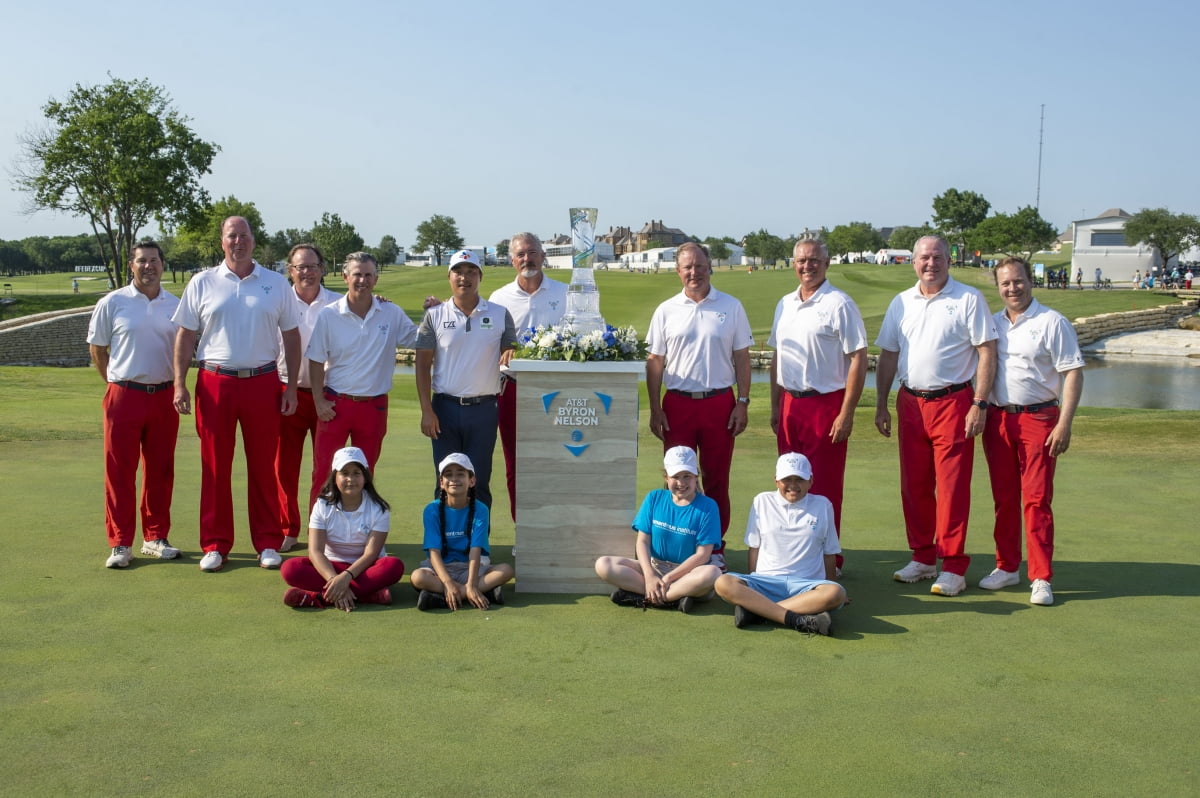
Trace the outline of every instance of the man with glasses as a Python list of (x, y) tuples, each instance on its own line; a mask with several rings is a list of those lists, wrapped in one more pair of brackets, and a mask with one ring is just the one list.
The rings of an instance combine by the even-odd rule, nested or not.
[[(915, 243), (913, 261), (917, 284), (894, 298), (887, 309), (876, 344), (882, 347), (876, 370), (877, 400), (875, 426), (887, 438), (892, 430), (888, 401), (894, 379), (899, 376), (901, 387), (896, 400), (900, 464), (900, 488), (911, 562), (894, 573), (894, 580), (910, 583), (936, 578), (930, 592), (944, 596), (958, 596), (965, 588), (965, 574), (970, 560), (965, 545), (970, 506), (975, 437), (984, 431), (987, 407), (996, 371), (996, 330), (984, 298), (978, 290), (951, 279), (949, 272), (949, 246), (941, 236), (924, 236)], [(943, 561), (940, 576), (936, 565), (939, 558)]]
[(101, 298), (92, 313), (87, 336), (92, 361), (107, 385), (103, 403), (105, 478), (105, 527), (111, 549), (106, 568), (125, 568), (130, 564), (137, 523), (136, 480), (139, 459), (143, 465), (140, 510), (143, 540), (141, 554), (159, 559), (175, 559), (181, 552), (169, 544), (175, 456), (179, 417), (172, 404), (173, 357), (172, 349), (177, 327), (171, 320), (180, 300), (160, 286), (164, 265), (160, 245), (150, 240), (135, 245), (130, 261), (131, 279), (128, 285)]
[[(234, 542), (232, 465), (239, 424), (246, 461), (247, 499), (251, 538), (261, 568), (277, 568), (282, 561), (277, 549), (282, 545), (278, 485), (274, 465), (279, 436), (279, 416), (295, 413), (300, 355), (300, 337), (295, 306), (286, 277), (256, 263), (253, 257), (255, 240), (247, 220), (234, 215), (222, 223), (223, 263), (195, 275), (186, 287), (173, 320), (179, 327), (175, 342), (175, 409), (181, 414), (191, 414), (192, 400), (185, 381), (194, 353), (199, 369), (195, 386), (196, 425), (199, 438), (202, 470), (200, 512), (201, 571), (211, 572), (221, 570)], [(282, 341), (289, 380), (281, 395), (276, 371)]]
[[(778, 454), (793, 452), (805, 455), (812, 465), (813, 481), (811, 492), (830, 500), (838, 537), (842, 530), (842, 509), (848, 444), (867, 369), (867, 337), (863, 320), (854, 300), (826, 280), (830, 260), (826, 246), (817, 240), (801, 240), (794, 245), (793, 264), (800, 288), (781, 299), (777, 305), (768, 345), (775, 349), (770, 371), (771, 387), (771, 427), (776, 434)], [(840, 576), (844, 555), (836, 554), (836, 569)]]
[[(285, 552), (291, 550), (297, 542), (301, 527), (302, 509), (306, 514), (315, 501), (319, 483), (327, 476), (317, 471), (315, 455), (318, 420), (306, 361), (302, 360), (297, 379), (297, 408), (294, 414), (280, 416), (280, 435), (275, 461), (281, 516), (281, 528), (285, 537), (278, 551)], [(320, 310), (342, 297), (322, 285), (325, 261), (321, 251), (315, 244), (301, 243), (292, 247), (287, 257), (287, 270), (294, 290), (290, 293), (298, 317), (301, 352), (306, 351)], [(309, 482), (313, 484), (304, 508), (299, 507), (299, 478), (306, 439), (311, 439), (314, 453), (313, 468)], [(286, 390), (289, 374), (285, 357), (282, 350), (277, 361), (282, 391)]]
[[(518, 335), (523, 329), (559, 325), (566, 308), (567, 285), (544, 276), (545, 253), (538, 237), (530, 232), (521, 232), (510, 238), (509, 256), (517, 275), (516, 279), (493, 292), (488, 300), (506, 308), (512, 316)], [(507, 484), (512, 518), (516, 521), (515, 498), (517, 384), (515, 379), (505, 368), (498, 402), (499, 431), (506, 467)]]
[(716, 501), (721, 519), (722, 542), (713, 552), (714, 562), (724, 568), (724, 537), (730, 522), (729, 478), (735, 439), (747, 426), (751, 375), (749, 350), (754, 341), (744, 309), (737, 299), (711, 287), (712, 264), (706, 251), (698, 244), (690, 241), (676, 248), (676, 270), (683, 287), (681, 293), (659, 305), (653, 314), (647, 334), (646, 382), (650, 408), (649, 429), (664, 443), (664, 450), (680, 445), (698, 450), (703, 494)]
[(392, 387), (397, 347), (410, 347), (415, 343), (417, 328), (400, 306), (375, 296), (373, 291), (378, 279), (378, 266), (373, 256), (363, 251), (349, 254), (341, 273), (347, 286), (347, 294), (320, 312), (310, 341), (305, 352), (318, 420), (312, 488), (315, 494), (330, 472), (334, 453), (347, 445), (347, 439), (364, 453), (372, 470), (376, 468), (387, 428), (388, 412), (388, 393)]

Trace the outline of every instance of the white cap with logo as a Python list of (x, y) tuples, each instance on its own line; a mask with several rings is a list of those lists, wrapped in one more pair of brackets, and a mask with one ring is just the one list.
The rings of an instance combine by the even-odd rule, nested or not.
[(698, 476), (697, 458), (694, 450), (684, 446), (677, 446), (667, 450), (664, 456), (664, 470), (668, 476), (675, 476), (685, 471)]
[(777, 461), (775, 476), (775, 480), (782, 480), (791, 476), (795, 476), (805, 479), (812, 479), (812, 465), (805, 455), (797, 453), (787, 453), (780, 456)]

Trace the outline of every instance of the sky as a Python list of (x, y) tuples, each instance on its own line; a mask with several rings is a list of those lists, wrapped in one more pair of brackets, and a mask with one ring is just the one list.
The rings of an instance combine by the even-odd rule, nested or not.
[(0, 82), (0, 240), (88, 232), (87, 220), (47, 211), (25, 214), (25, 197), (11, 188), (20, 135), (43, 126), (42, 106), (81, 85), (145, 78), (165, 89), (198, 136), (222, 147), (203, 183), (214, 199), (231, 195), (256, 205), (268, 230), (309, 227), (327, 210), (354, 225), (369, 246), (388, 233), (411, 248), (417, 224), (436, 213), (452, 215), (468, 245), (490, 245), (526, 229), (544, 236), (569, 232), (569, 207), (597, 207), (599, 231), (658, 220), (698, 237), (743, 235), (762, 228), (781, 236), (861, 220), (880, 227), (927, 222), (933, 197), (951, 187), (978, 192), (1004, 213), (1038, 202), (1039, 118), (1045, 105), (1039, 208), (1058, 229), (1114, 206), (1200, 213), (1200, 160), (1197, 156), (1200, 4), (1183, 2), (960, 2), (654, 2), (398, 1), (168, 3), (59, 1), (5, 5), (6, 40)]

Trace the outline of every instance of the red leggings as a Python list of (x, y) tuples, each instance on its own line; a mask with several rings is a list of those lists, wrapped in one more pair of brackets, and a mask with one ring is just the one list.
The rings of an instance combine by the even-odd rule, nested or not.
[[(360, 599), (399, 582), (405, 571), (404, 563), (397, 557), (385, 556), (380, 558), (351, 582), (351, 589), (356, 598)], [(308, 557), (293, 557), (285, 560), (280, 569), (281, 576), (287, 585), (318, 593), (322, 593), (327, 580), (317, 570)], [(349, 568), (351, 564), (337, 561), (329, 561), (338, 574)]]

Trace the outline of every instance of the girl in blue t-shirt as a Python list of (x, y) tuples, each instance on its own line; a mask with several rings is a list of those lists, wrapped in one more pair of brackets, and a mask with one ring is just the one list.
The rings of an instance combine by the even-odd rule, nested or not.
[(491, 564), (489, 556), (489, 535), (490, 516), (488, 507), (475, 499), (475, 468), (466, 454), (452, 452), (439, 463), (439, 497), (424, 508), (424, 547), (428, 558), (412, 573), (411, 584), (420, 591), (417, 606), (422, 610), (441, 608), (457, 609), (467, 602), (480, 609), (486, 609), (492, 604), (503, 604), (502, 585), (512, 580), (515, 572), (510, 564)]
[(698, 468), (694, 450), (682, 446), (669, 449), (664, 458), (665, 489), (652, 490), (646, 497), (632, 525), (637, 532), (635, 560), (617, 556), (603, 556), (596, 561), (595, 569), (600, 578), (617, 588), (609, 598), (618, 605), (678, 609), (685, 613), (691, 610), (696, 599), (711, 597), (714, 583), (721, 574), (720, 568), (711, 562), (713, 550), (721, 541), (719, 512), (715, 501), (697, 492)]

